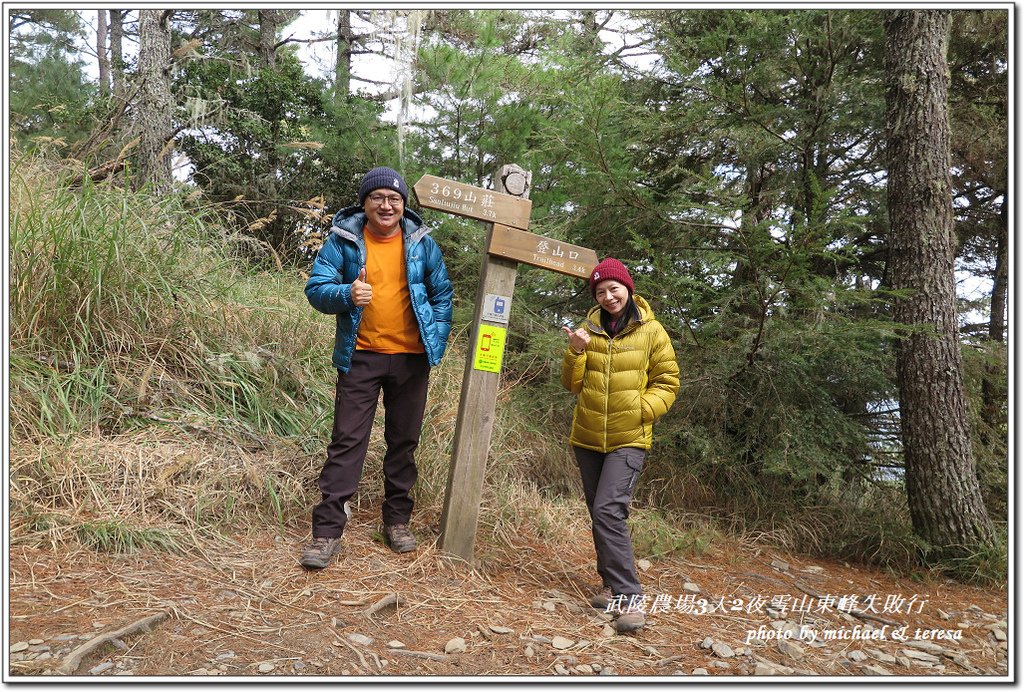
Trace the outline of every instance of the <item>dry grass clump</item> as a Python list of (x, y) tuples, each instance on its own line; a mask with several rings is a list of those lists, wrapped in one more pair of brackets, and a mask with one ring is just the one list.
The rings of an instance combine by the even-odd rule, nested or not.
[[(10, 470), (13, 541), (67, 546), (71, 542), (124, 553), (145, 546), (169, 549), (196, 548), (199, 539), (258, 526), (293, 530), (308, 522), (310, 508), (319, 496), (315, 482), (323, 461), (333, 409), (322, 405), (319, 414), (326, 424), (305, 439), (269, 435), (255, 436), (228, 420), (220, 421), (180, 413), (165, 420), (152, 415), (148, 426), (116, 434), (78, 435), (61, 440), (23, 441), (12, 449)], [(564, 500), (530, 480), (531, 467), (545, 456), (568, 455), (557, 436), (541, 436), (518, 421), (507, 389), (499, 397), (495, 430), (480, 512), (480, 534), (486, 547), (499, 550), (531, 539), (555, 546), (572, 534), (566, 527), (586, 527), (587, 517), (581, 496)], [(458, 345), (432, 376), (421, 445), (417, 453), (420, 474), (416, 489), (416, 522), (436, 524), (443, 508), (457, 411), (464, 355)], [(382, 491), (383, 407), (379, 407), (359, 490), (353, 502), (359, 510), (379, 504)], [(179, 386), (171, 376), (156, 371), (161, 390), (149, 392), (152, 399), (173, 398)]]
[(330, 365), (322, 350), (333, 334), (333, 325), (316, 317), (306, 304), (300, 272), (265, 273), (241, 264), (231, 253), (231, 236), (213, 209), (192, 207), (190, 201), (173, 196), (155, 198), (101, 186), (69, 189), (43, 161), (23, 157), (12, 165), (11, 284), (11, 366), (12, 434), (15, 439), (56, 440), (80, 434), (115, 434), (144, 425), (186, 419), (209, 428), (239, 428), (244, 436), (308, 436), (320, 422), (321, 402), (331, 394), (321, 383)]
[(148, 544), (166, 548), (181, 547), (183, 537), (215, 526), (282, 524), (305, 505), (313, 452), (321, 452), (332, 389), (326, 381), (333, 325), (307, 308), (299, 272), (262, 273), (239, 263), (231, 254), (228, 235), (213, 210), (193, 208), (173, 195), (157, 199), (103, 186), (67, 187), (61, 170), (36, 158), (19, 158), (12, 166), (10, 402), (12, 458), (10, 471), (12, 528), (15, 538), (48, 536), (52, 543), (71, 540), (105, 549), (124, 550)]
[(280, 441), (254, 452), (217, 439), (194, 438), (166, 429), (150, 428), (113, 437), (76, 437), (65, 446), (43, 445), (21, 445), (12, 449), (10, 467), (11, 541), (55, 546), (75, 542), (117, 552), (129, 552), (142, 547), (181, 549), (196, 545), (199, 536), (212, 536), (218, 528), (264, 526), (279, 527), (294, 523), (307, 504), (308, 491), (317, 461), (288, 442)]

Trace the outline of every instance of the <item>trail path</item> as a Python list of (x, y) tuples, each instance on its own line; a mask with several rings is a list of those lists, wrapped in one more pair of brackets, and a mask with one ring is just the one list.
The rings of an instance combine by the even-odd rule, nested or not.
[[(637, 680), (676, 675), (957, 676), (994, 679), (1007, 677), (1007, 597), (1005, 589), (970, 587), (935, 578), (918, 582), (837, 562), (790, 555), (757, 546), (724, 541), (699, 557), (642, 560), (641, 578), (650, 600), (649, 626), (641, 632), (618, 636), (608, 625), (610, 617), (589, 607), (587, 598), (596, 585), (589, 533), (579, 535), (574, 552), (524, 542), (513, 551), (480, 555), (476, 569), (446, 557), (435, 548), (436, 532), (413, 524), (422, 542), (418, 552), (396, 556), (374, 538), (375, 516), (363, 510), (349, 526), (344, 553), (327, 570), (306, 573), (296, 561), (304, 536), (252, 533), (221, 544), (206, 543), (201, 555), (176, 556), (153, 551), (121, 557), (85, 551), (66, 553), (15, 545), (10, 553), (9, 676), (60, 676), (63, 669), (80, 679), (101, 676), (325, 676), (453, 677), (472, 676), (637, 676)], [(701, 599), (706, 599), (711, 612), (699, 612)], [(941, 631), (957, 638), (934, 639)]]

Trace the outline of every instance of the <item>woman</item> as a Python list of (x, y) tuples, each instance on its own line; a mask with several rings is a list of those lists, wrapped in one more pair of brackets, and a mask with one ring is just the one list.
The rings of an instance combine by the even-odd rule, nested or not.
[(562, 362), (561, 383), (577, 396), (570, 439), (580, 471), (593, 535), (603, 589), (590, 600), (593, 606), (620, 612), (613, 623), (618, 633), (641, 629), (646, 624), (628, 525), (629, 507), (646, 453), (652, 443), (652, 423), (671, 407), (679, 387), (679, 369), (669, 337), (644, 298), (634, 295), (634, 283), (626, 267), (618, 259), (608, 258), (597, 264), (590, 277), (590, 288), (598, 304), (589, 312), (586, 322), (574, 331), (564, 327), (569, 340)]

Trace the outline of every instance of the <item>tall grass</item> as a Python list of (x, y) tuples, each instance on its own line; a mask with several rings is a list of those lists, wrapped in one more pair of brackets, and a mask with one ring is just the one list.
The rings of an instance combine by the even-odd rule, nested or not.
[(329, 366), (318, 346), (330, 337), (331, 329), (305, 309), (301, 276), (258, 274), (238, 266), (229, 253), (230, 240), (212, 213), (184, 206), (180, 197), (158, 198), (95, 186), (69, 190), (59, 172), (53, 173), (32, 158), (15, 161), (12, 175), (11, 286), (12, 427), (20, 439), (48, 439), (94, 431), (117, 432), (146, 422), (189, 419), (194, 425), (232, 423), (254, 438), (270, 434), (302, 436), (323, 423), (319, 414), (330, 391), (321, 377)]
[[(295, 478), (301, 489), (325, 436), (325, 415), (333, 402), (325, 350), (334, 328), (309, 310), (302, 293), (303, 278), (299, 272), (268, 274), (241, 267), (231, 256), (232, 237), (221, 226), (215, 214), (178, 196), (158, 197), (96, 185), (70, 189), (66, 171), (42, 158), (14, 158), (11, 174), (10, 295), (10, 417), (12, 485), (36, 487), (36, 493), (12, 493), (12, 513), (33, 518), (18, 525), (76, 530), (80, 538), (111, 536), (92, 543), (113, 548), (133, 544), (132, 537), (147, 536), (147, 526), (129, 526), (118, 534), (105, 521), (118, 512), (137, 521), (140, 500), (153, 488), (148, 468), (124, 486), (131, 501), (116, 503), (94, 486), (115, 483), (123, 475), (113, 452), (84, 467), (76, 452), (87, 438), (147, 439), (146, 444), (172, 446), (198, 440), (227, 443), (284, 465), (259, 471), (252, 483), (221, 488), (234, 499), (220, 507), (206, 499), (208, 487), (178, 506), (193, 509), (150, 514), (149, 520), (174, 524), (182, 515), (216, 523), (239, 509), (272, 507), (268, 521), (281, 522), (287, 499), (304, 493), (278, 477)], [(80, 463), (75, 471), (38, 460), (58, 457)], [(288, 456), (267, 453), (282, 439), (295, 447)], [(69, 485), (68, 479), (89, 477), (90, 481)]]

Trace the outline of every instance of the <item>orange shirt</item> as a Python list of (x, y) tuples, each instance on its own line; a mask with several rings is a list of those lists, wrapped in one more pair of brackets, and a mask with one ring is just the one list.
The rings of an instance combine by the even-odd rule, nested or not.
[(412, 306), (408, 287), (402, 234), (398, 233), (387, 239), (381, 239), (364, 228), (364, 238), (367, 252), (366, 281), (372, 288), (372, 300), (364, 308), (357, 336), (356, 348), (388, 354), (425, 352)]

